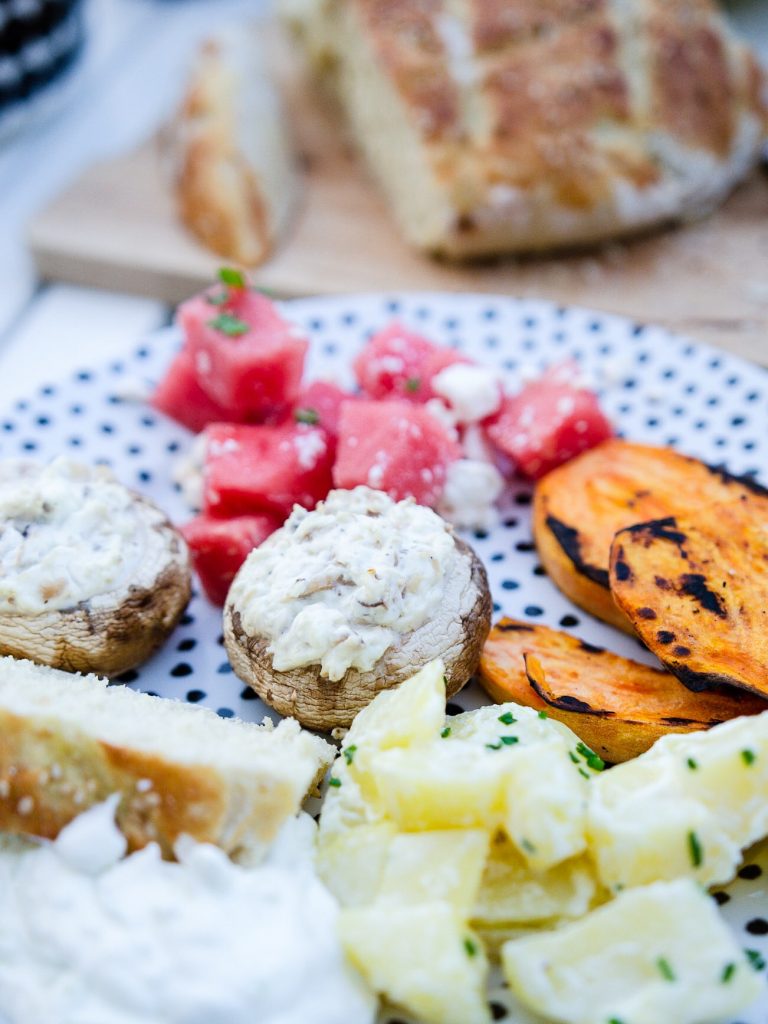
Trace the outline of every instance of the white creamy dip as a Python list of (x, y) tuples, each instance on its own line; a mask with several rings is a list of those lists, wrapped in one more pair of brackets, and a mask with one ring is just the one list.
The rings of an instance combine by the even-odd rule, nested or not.
[(240, 612), (242, 628), (248, 635), (268, 637), (275, 670), (282, 671), (319, 663), (323, 677), (338, 681), (350, 667), (367, 672), (401, 636), (416, 630), (437, 616), (444, 597), (445, 583), (459, 558), (451, 528), (431, 510), (410, 500), (395, 502), (384, 493), (359, 486), (351, 491), (335, 490), (312, 512), (296, 506), (284, 526), (250, 554), (232, 585), (228, 601)]
[[(311, 862), (314, 824), (308, 816), (288, 821), (266, 863), (254, 869), (234, 865), (220, 849), (183, 837), (177, 845), (178, 863), (164, 862), (154, 844), (121, 860), (122, 838), (113, 824), (114, 802), (107, 801), (74, 820), (53, 844), (6, 842), (0, 852), (0, 1018), (11, 1024), (337, 1024), (373, 1024), (376, 1002), (344, 958), (336, 933), (337, 903), (316, 877)], [(95, 841), (110, 854), (93, 860), (88, 852)]]
[(103, 595), (119, 591), (145, 576), (147, 567), (155, 567), (156, 573), (166, 559), (167, 538), (152, 526), (164, 523), (164, 515), (146, 504), (140, 516), (135, 496), (114, 478), (110, 470), (102, 466), (89, 467), (61, 457), (46, 465), (24, 460), (0, 461), (0, 612), (25, 614), (70, 608)]

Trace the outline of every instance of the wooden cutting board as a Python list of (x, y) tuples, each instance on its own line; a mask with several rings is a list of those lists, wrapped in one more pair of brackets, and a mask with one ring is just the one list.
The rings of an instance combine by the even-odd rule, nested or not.
[[(296, 66), (287, 76), (287, 108), (306, 170), (302, 203), (288, 237), (270, 261), (255, 273), (256, 282), (283, 297), (317, 294), (406, 290), (448, 290), (534, 296), (621, 313), (642, 321), (653, 321), (768, 364), (768, 175), (759, 170), (714, 216), (702, 222), (629, 243), (615, 244), (591, 253), (538, 259), (511, 259), (478, 266), (449, 266), (412, 252), (399, 237), (381, 199), (347, 145), (336, 114), (306, 87)], [(31, 247), (42, 277), (145, 294), (175, 303), (210, 281), (221, 259), (204, 250), (177, 222), (156, 139), (135, 152), (93, 167), (37, 216), (28, 230)]]

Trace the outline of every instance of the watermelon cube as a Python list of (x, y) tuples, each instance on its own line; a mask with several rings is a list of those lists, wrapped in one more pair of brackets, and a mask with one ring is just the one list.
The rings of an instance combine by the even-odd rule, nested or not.
[(311, 509), (329, 492), (332, 480), (333, 446), (326, 432), (321, 427), (290, 423), (279, 426), (215, 424), (208, 428), (204, 473), (203, 511), (210, 516), (225, 517), (265, 513), (287, 517), (295, 503)]
[(319, 380), (306, 385), (299, 394), (293, 412), (293, 421), (319, 425), (335, 440), (338, 435), (340, 412), (342, 403), (354, 399), (354, 395), (340, 388), (330, 381)]
[(252, 549), (259, 545), (281, 525), (281, 517), (266, 515), (244, 516), (227, 519), (217, 519), (201, 514), (180, 528), (189, 548), (194, 568), (208, 597), (214, 604), (223, 605), (232, 580)]
[(487, 428), (488, 436), (501, 452), (510, 457), (521, 474), (533, 480), (539, 479), (551, 470), (612, 436), (614, 429), (599, 407), (597, 396), (587, 388), (568, 382), (568, 371), (566, 366), (553, 368), (540, 379), (529, 384), (517, 395), (506, 398), (498, 415)]
[(180, 307), (178, 317), (193, 359), (198, 382), (211, 399), (227, 410), (226, 420), (261, 422), (268, 420), (277, 421), (289, 411), (298, 395), (308, 342), (303, 331), (283, 319), (274, 304), (262, 294), (243, 288), (228, 288), (195, 296)]
[(337, 458), (333, 473), (335, 487), (346, 488), (364, 485), (387, 492), (395, 501), (412, 496), (418, 503), (434, 507), (438, 502), (444, 489), (447, 467), (461, 456), (461, 448), (445, 426), (424, 408), (402, 400), (377, 401), (359, 400), (343, 403), (341, 410)]
[(441, 370), (457, 362), (467, 362), (466, 358), (452, 349), (440, 346), (395, 322), (374, 335), (356, 358), (353, 365), (358, 382), (367, 395), (375, 399), (404, 398), (413, 402), (423, 403), (436, 396), (431, 388), (431, 381)]
[(166, 374), (157, 386), (150, 400), (152, 406), (194, 432), (199, 432), (210, 423), (224, 421), (233, 418), (202, 389), (198, 383), (192, 355), (185, 347), (173, 360)]

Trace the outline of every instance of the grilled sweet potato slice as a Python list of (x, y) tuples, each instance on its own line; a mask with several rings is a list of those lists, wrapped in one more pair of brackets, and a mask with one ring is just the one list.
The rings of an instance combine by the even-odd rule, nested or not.
[(642, 445), (613, 438), (550, 473), (536, 487), (533, 514), (534, 536), (543, 566), (565, 595), (592, 614), (626, 631), (632, 630), (625, 616), (615, 605), (609, 587), (609, 551), (615, 533), (634, 524), (672, 515), (687, 515), (691, 509), (737, 499), (743, 495), (768, 495), (767, 491), (750, 478), (740, 478), (669, 449)]
[(492, 629), (481, 657), (480, 682), (493, 699), (501, 703), (511, 701), (541, 710), (570, 727), (585, 743), (609, 762), (625, 761), (646, 750), (665, 733), (702, 730), (739, 715), (754, 714), (768, 709), (768, 703), (743, 692), (734, 691), (693, 694), (670, 673), (624, 658), (557, 630), (504, 618)]
[(699, 691), (726, 684), (768, 696), (768, 497), (749, 495), (730, 503), (696, 509), (688, 518), (670, 517), (631, 527), (616, 534), (611, 553), (611, 585), (615, 599), (647, 646), (690, 690)]

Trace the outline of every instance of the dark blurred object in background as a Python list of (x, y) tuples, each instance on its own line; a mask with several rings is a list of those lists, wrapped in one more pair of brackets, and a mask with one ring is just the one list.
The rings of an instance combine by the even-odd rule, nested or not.
[(84, 37), (83, 6), (81, 0), (0, 0), (0, 140), (26, 122), (50, 112), (65, 95), (64, 85), (82, 50)]

